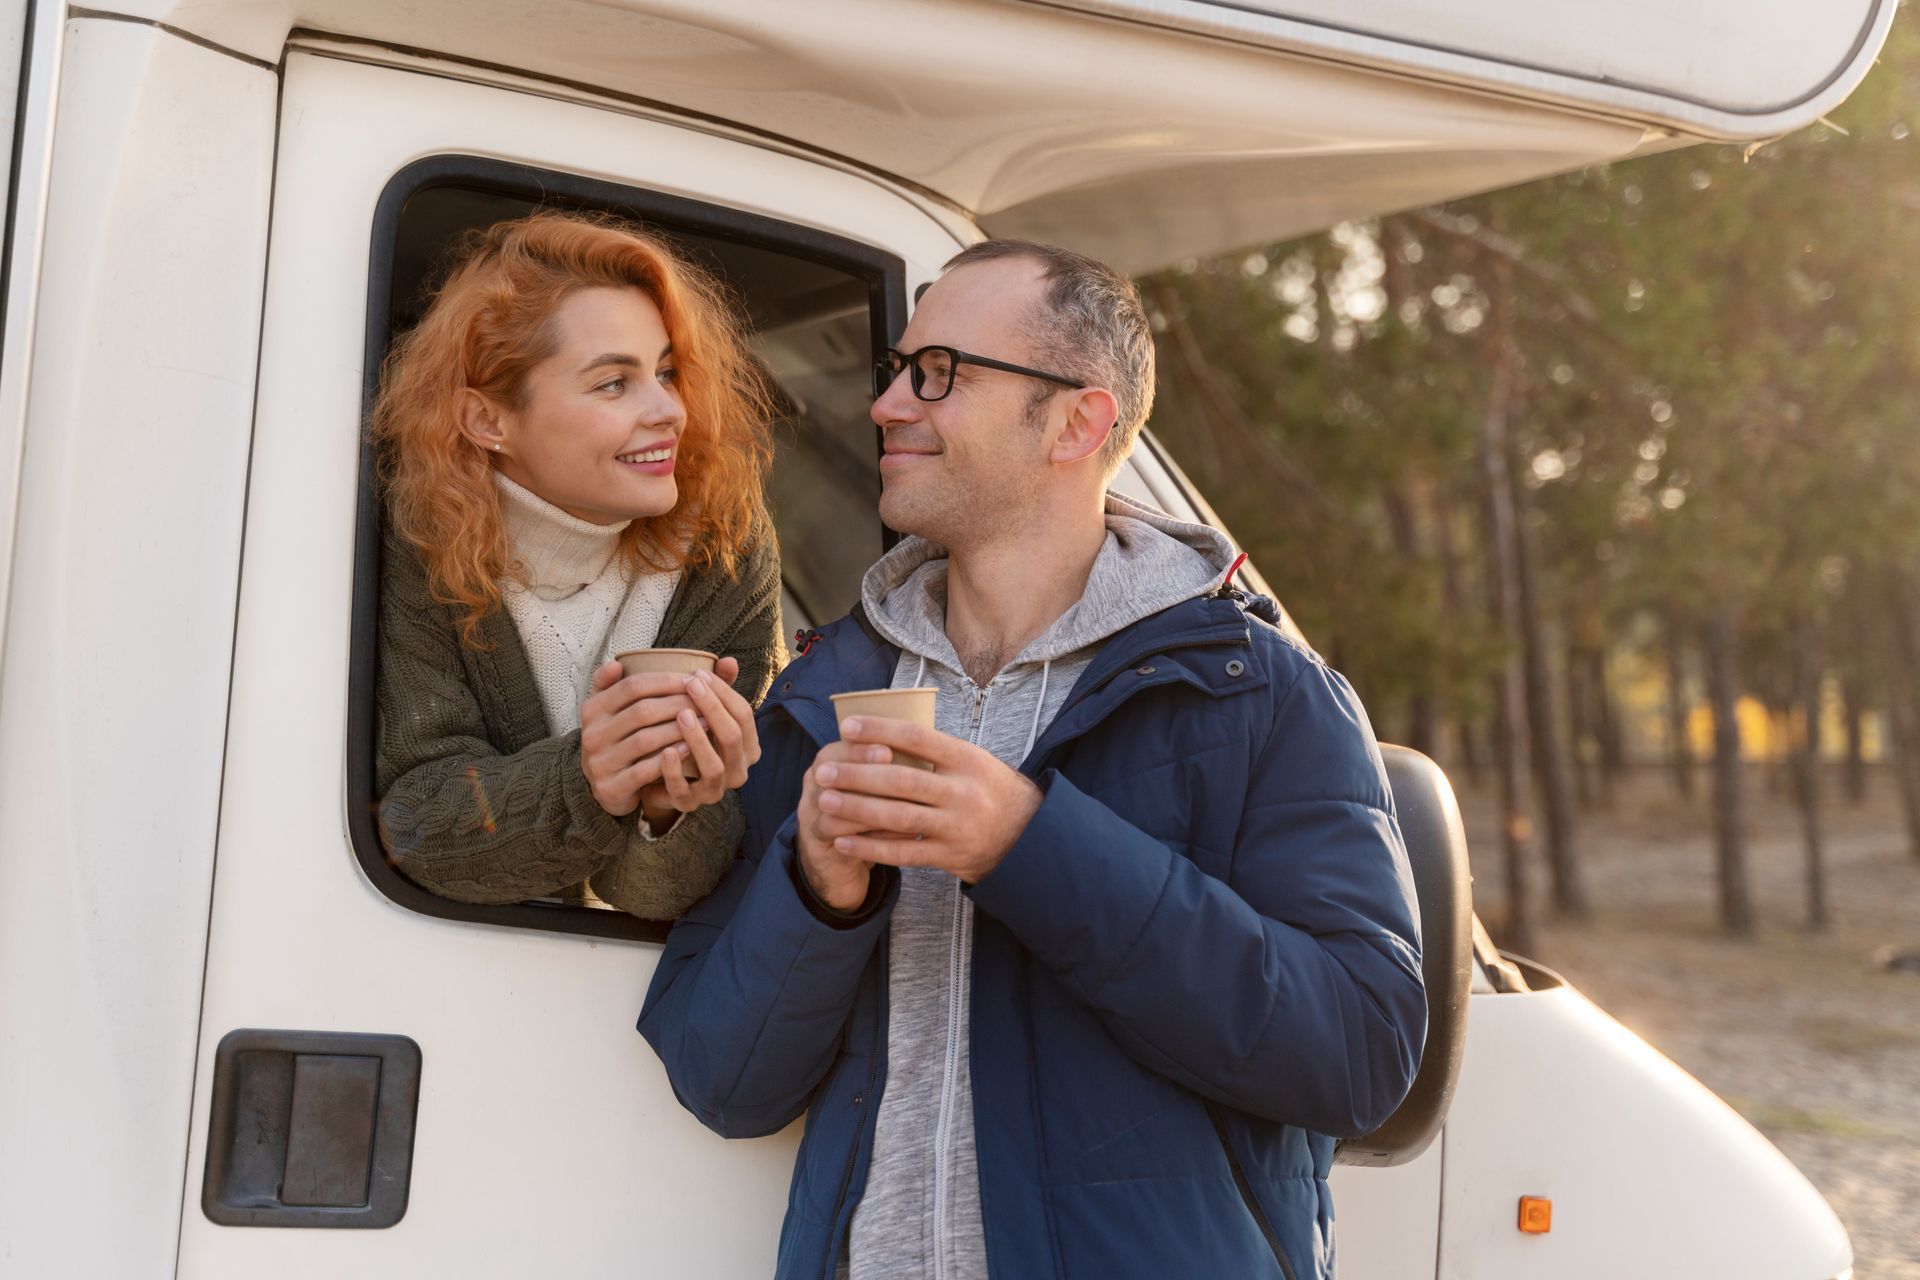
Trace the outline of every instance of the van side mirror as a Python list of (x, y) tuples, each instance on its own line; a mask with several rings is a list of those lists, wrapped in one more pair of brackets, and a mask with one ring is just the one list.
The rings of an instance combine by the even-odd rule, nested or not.
[(1335, 1160), (1351, 1165), (1388, 1166), (1410, 1162), (1427, 1148), (1444, 1123), (1463, 1054), (1471, 976), (1472, 927), (1471, 886), (1466, 837), (1454, 792), (1443, 771), (1429, 757), (1405, 748), (1385, 745), (1381, 748), (1398, 817), (1407, 846), (1420, 915), (1423, 950), (1422, 967), (1429, 1009), (1428, 1030), (1420, 1065), (1409, 1094), (1396, 1111), (1371, 1134), (1342, 1143)]

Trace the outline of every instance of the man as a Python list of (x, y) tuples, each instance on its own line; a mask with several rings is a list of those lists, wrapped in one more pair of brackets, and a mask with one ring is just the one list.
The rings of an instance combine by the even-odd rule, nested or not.
[[(809, 1111), (779, 1251), (779, 1277), (1306, 1277), (1332, 1274), (1332, 1212), (1327, 1182), (1336, 1137), (1369, 1132), (1401, 1101), (1416, 1069), (1426, 1027), (1412, 886), (1376, 743), (1347, 683), (1276, 629), (1273, 605), (1230, 590), (1237, 559), (1222, 536), (1106, 494), (1154, 395), (1151, 333), (1135, 289), (1101, 263), (1043, 245), (992, 241), (961, 252), (926, 294), (882, 371), (883, 519), (908, 536), (865, 575), (861, 610), (825, 630), (781, 677), (761, 713), (762, 758), (746, 784), (747, 859), (673, 930), (639, 1021), (686, 1107), (724, 1136), (767, 1135)], [(938, 688), (937, 731), (868, 716), (835, 728), (832, 693), (925, 684)], [(896, 751), (932, 762), (931, 772), (892, 762)]]

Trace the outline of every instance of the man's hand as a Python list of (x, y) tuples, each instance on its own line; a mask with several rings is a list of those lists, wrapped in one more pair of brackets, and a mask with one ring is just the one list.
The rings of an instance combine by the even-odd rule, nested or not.
[[(824, 750), (809, 775), (809, 785), (818, 787), (817, 807), (834, 854), (863, 862), (940, 868), (968, 883), (977, 883), (998, 865), (1040, 807), (1042, 794), (1032, 781), (979, 747), (919, 725), (884, 717), (860, 716), (841, 723), (842, 744), (849, 751), (830, 759)], [(933, 772), (873, 759), (875, 747), (917, 756), (934, 764)]]
[(866, 828), (822, 812), (818, 802), (822, 790), (818, 775), (852, 763), (883, 764), (892, 758), (886, 747), (862, 746), (842, 741), (827, 744), (816, 755), (813, 766), (805, 773), (797, 817), (796, 854), (799, 865), (817, 896), (830, 907), (841, 912), (854, 912), (864, 901), (869, 890), (871, 863), (834, 848), (835, 838), (862, 833)]

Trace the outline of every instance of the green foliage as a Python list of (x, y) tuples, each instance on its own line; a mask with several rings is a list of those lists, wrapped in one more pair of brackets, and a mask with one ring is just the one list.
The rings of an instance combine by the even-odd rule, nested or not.
[(1513, 456), (1545, 561), (1540, 609), (1570, 633), (1620, 634), (1643, 611), (1693, 622), (1718, 603), (1736, 603), (1762, 651), (1808, 612), (1824, 617), (1845, 594), (1856, 617), (1884, 569), (1920, 559), (1920, 328), (1920, 27), (1904, 12), (1876, 69), (1832, 121), (1751, 151), (1714, 145), (1676, 150), (1181, 268), (1141, 281), (1160, 332), (1162, 384), (1155, 431), (1199, 479), (1317, 645), (1354, 677), (1378, 715), (1396, 716), (1414, 695), (1431, 694), (1472, 715), (1502, 647), (1487, 620), (1475, 443), (1490, 384), (1489, 290), (1496, 262), (1511, 275), (1511, 333), (1522, 377)]

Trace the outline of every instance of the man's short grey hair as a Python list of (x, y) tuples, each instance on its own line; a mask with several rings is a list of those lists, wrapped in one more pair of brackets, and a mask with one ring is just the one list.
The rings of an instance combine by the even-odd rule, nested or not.
[[(1019, 239), (991, 239), (968, 247), (946, 263), (947, 271), (973, 263), (1024, 258), (1040, 265), (1047, 288), (1040, 307), (1025, 322), (1032, 345), (1034, 366), (1110, 391), (1118, 403), (1117, 419), (1103, 450), (1104, 479), (1111, 479), (1131, 453), (1151, 409), (1155, 393), (1155, 350), (1150, 326), (1138, 289), (1128, 277), (1099, 261), (1062, 248)], [(1036, 410), (1060, 389), (1056, 384), (1038, 383), (1035, 393)]]

